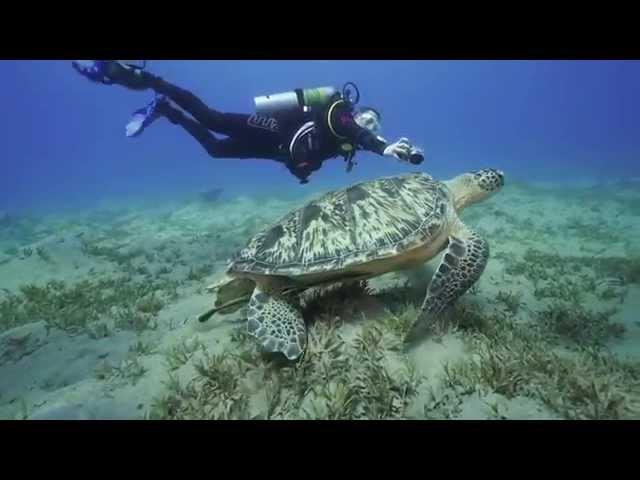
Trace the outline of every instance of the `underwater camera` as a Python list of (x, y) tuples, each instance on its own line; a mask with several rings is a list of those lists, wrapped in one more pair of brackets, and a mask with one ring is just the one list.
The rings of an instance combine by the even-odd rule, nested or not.
[(412, 164), (417, 165), (421, 164), (424, 160), (424, 153), (419, 149), (415, 147), (412, 147), (410, 151), (409, 158), (409, 162)]

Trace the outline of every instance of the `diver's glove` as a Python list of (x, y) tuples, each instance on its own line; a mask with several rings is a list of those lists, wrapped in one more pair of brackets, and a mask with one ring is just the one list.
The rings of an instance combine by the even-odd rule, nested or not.
[(408, 162), (414, 164), (420, 164), (425, 159), (422, 150), (412, 146), (407, 138), (403, 137), (396, 142), (389, 145), (384, 149), (383, 155), (393, 157), (403, 162)]
[(402, 161), (407, 161), (410, 153), (411, 146), (407, 138), (401, 138), (396, 142), (389, 145), (384, 149), (383, 155), (385, 156), (394, 157)]

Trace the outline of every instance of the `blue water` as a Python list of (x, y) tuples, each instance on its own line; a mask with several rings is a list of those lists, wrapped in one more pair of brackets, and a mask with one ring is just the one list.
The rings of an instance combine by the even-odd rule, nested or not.
[[(496, 412), (513, 418), (640, 418), (637, 396), (640, 386), (640, 251), (638, 247), (640, 202), (640, 62), (530, 61), (149, 61), (151, 71), (192, 92), (220, 111), (251, 113), (255, 96), (302, 88), (357, 82), (363, 103), (381, 110), (385, 137), (391, 142), (405, 136), (426, 151), (426, 162), (416, 167), (361, 151), (354, 171), (346, 173), (342, 159), (332, 159), (303, 186), (281, 164), (266, 160), (213, 159), (183, 130), (161, 118), (138, 139), (125, 138), (128, 115), (151, 100), (152, 94), (90, 83), (73, 70), (69, 61), (0, 61), (3, 123), (0, 144), (0, 418), (141, 418), (160, 405), (158, 418), (206, 418), (237, 397), (240, 415), (269, 414), (261, 399), (276, 401), (289, 418), (305, 418), (318, 400), (344, 409), (344, 418), (407, 415), (414, 418), (492, 418)], [(240, 367), (257, 343), (246, 334), (246, 318), (212, 318), (202, 326), (195, 318), (226, 296), (206, 293), (204, 287), (218, 281), (229, 258), (268, 222), (296, 205), (301, 196), (381, 176), (422, 169), (440, 180), (488, 166), (504, 170), (508, 186), (513, 180), (568, 186), (637, 179), (611, 188), (506, 188), (490, 203), (464, 213), (463, 220), (489, 243), (491, 252), (485, 274), (459, 301), (452, 335), (422, 340), (405, 360), (428, 378), (411, 411), (388, 412), (409, 389), (399, 370), (381, 375), (383, 362), (368, 354), (376, 350), (386, 359), (401, 357), (386, 344), (404, 327), (387, 315), (393, 311), (413, 322), (424, 299), (428, 281), (438, 264), (408, 272), (380, 281), (372, 294), (349, 289), (323, 298), (306, 310), (310, 336), (323, 343), (297, 381), (304, 382), (291, 389), (287, 372), (261, 358), (249, 372)], [(249, 380), (230, 393), (192, 377), (198, 345), (197, 340), (210, 352), (241, 352), (210, 368), (231, 370), (225, 377)], [(325, 327), (335, 322), (336, 339), (376, 324), (386, 337), (382, 344), (370, 339), (365, 358), (342, 346), (344, 356), (324, 343)], [(182, 202), (202, 191), (221, 188), (228, 197), (255, 196), (254, 202)], [(335, 385), (336, 399), (307, 388), (322, 379), (322, 387)], [(250, 383), (258, 390), (243, 414), (241, 402)], [(491, 391), (503, 395), (495, 412), (481, 410), (489, 403)], [(294, 202), (263, 202), (261, 197), (275, 194), (296, 197)], [(608, 351), (632, 363), (624, 364), (594, 356)], [(444, 373), (462, 361), (457, 384)], [(347, 415), (347, 397), (360, 405)], [(307, 392), (291, 404), (292, 390)], [(136, 207), (159, 205), (157, 213)], [(534, 349), (518, 347), (532, 341)]]
[[(404, 135), (427, 151), (427, 161), (418, 168), (438, 177), (452, 176), (466, 170), (489, 166), (501, 168), (513, 179), (561, 182), (640, 176), (640, 62), (630, 61), (152, 61), (148, 67), (168, 80), (192, 91), (221, 111), (251, 112), (254, 96), (285, 91), (299, 87), (339, 85), (352, 80), (360, 86), (363, 104), (375, 106), (383, 113), (384, 135), (390, 141)], [(342, 159), (331, 160), (303, 186), (278, 163), (261, 160), (212, 159), (180, 128), (161, 120), (139, 138), (127, 139), (123, 130), (129, 114), (152, 98), (149, 92), (132, 92), (117, 86), (101, 86), (88, 82), (72, 69), (69, 61), (0, 61), (3, 125), (0, 131), (2, 170), (0, 177), (0, 210), (51, 209), (90, 204), (110, 199), (146, 197), (160, 198), (220, 186), (231, 192), (249, 194), (267, 189), (293, 193), (344, 185), (356, 180), (405, 171), (410, 168), (390, 159), (363, 153), (355, 170), (346, 175)]]

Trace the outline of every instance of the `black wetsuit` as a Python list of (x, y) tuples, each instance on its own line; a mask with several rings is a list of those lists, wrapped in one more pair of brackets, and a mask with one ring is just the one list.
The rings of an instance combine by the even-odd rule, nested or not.
[[(210, 156), (218, 158), (253, 158), (274, 160), (285, 164), (291, 173), (304, 184), (312, 172), (320, 169), (324, 161), (342, 154), (340, 145), (348, 140), (355, 147), (377, 153), (382, 155), (387, 145), (385, 141), (368, 130), (359, 126), (354, 120), (352, 109), (347, 103), (342, 102), (336, 105), (328, 119), (329, 107), (310, 118), (301, 113), (299, 118), (290, 118), (285, 120), (260, 116), (256, 114), (221, 113), (211, 108), (192, 93), (174, 85), (158, 77), (152, 77), (150, 87), (158, 93), (166, 96), (192, 117), (167, 104), (160, 104), (159, 111), (173, 123), (181, 126), (204, 147)], [(317, 126), (317, 146), (301, 158), (292, 158), (289, 147), (294, 135), (304, 124), (312, 119)], [(229, 138), (220, 139), (215, 137), (211, 131), (225, 135)], [(345, 139), (340, 139), (330, 130), (329, 121), (334, 132)]]

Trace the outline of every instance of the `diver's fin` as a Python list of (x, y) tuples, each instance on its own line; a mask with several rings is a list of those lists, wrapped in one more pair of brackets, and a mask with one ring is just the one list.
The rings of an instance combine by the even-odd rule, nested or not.
[(113, 60), (74, 60), (72, 63), (73, 68), (91, 81), (108, 85), (117, 84), (135, 90), (145, 90), (151, 87), (151, 80), (156, 77), (143, 70), (145, 68), (127, 64)]
[(82, 75), (92, 81), (98, 83), (109, 84), (113, 83), (106, 74), (107, 66), (108, 61), (98, 60), (74, 60), (72, 63), (73, 68)]
[(138, 136), (149, 126), (162, 115), (158, 108), (161, 104), (168, 102), (165, 96), (157, 95), (148, 105), (135, 111), (132, 115), (126, 126), (126, 137), (134, 137)]

